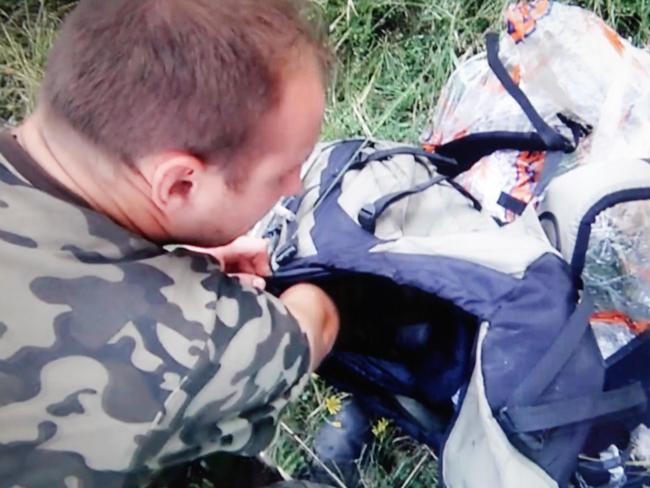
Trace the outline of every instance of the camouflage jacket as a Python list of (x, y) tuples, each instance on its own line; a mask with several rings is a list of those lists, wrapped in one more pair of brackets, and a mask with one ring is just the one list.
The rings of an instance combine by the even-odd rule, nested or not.
[(275, 297), (243, 287), (222, 273), (210, 259), (180, 249), (171, 253), (133, 234), (88, 207), (41, 171), (9, 134), (0, 134), (0, 487), (107, 487), (141, 485), (152, 471), (214, 451), (226, 451), (247, 455), (256, 454), (272, 441), (279, 412), (300, 392), (308, 375), (309, 353), (307, 339)]

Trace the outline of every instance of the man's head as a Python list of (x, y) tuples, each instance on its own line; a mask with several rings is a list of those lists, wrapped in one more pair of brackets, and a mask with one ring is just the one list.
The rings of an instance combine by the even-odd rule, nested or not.
[(118, 164), (128, 165), (145, 177), (169, 240), (219, 246), (247, 230), (283, 195), (299, 191), (299, 166), (317, 140), (324, 109), (324, 81), (326, 76), (328, 52), (303, 13), (305, 0), (82, 0), (69, 16), (51, 53), (39, 103)]

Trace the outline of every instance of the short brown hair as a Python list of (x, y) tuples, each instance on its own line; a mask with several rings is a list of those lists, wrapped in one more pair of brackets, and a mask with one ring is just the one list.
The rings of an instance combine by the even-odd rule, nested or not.
[(40, 99), (79, 132), (104, 150), (129, 162), (161, 150), (185, 150), (207, 161), (220, 153), (235, 154), (250, 141), (259, 120), (278, 100), (282, 76), (300, 47), (308, 47), (326, 69), (329, 53), (320, 31), (304, 12), (310, 0), (82, 0), (66, 19), (50, 55)]

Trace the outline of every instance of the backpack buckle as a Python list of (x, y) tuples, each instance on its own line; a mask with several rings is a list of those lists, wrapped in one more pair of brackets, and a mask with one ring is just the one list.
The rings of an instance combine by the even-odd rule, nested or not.
[(365, 230), (370, 233), (374, 233), (375, 229), (376, 217), (376, 208), (374, 204), (370, 203), (364, 205), (360, 210), (358, 214), (358, 221), (361, 227)]

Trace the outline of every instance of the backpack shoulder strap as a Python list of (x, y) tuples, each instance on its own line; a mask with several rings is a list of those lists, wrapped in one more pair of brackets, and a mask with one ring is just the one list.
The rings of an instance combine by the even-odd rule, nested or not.
[(623, 159), (615, 162), (607, 161), (585, 164), (552, 180), (548, 186), (545, 198), (542, 202), (538, 211), (543, 226), (552, 243), (572, 266), (574, 277), (579, 278), (582, 273), (592, 225), (599, 213), (615, 205), (631, 201), (650, 199), (650, 161), (638, 159)]

